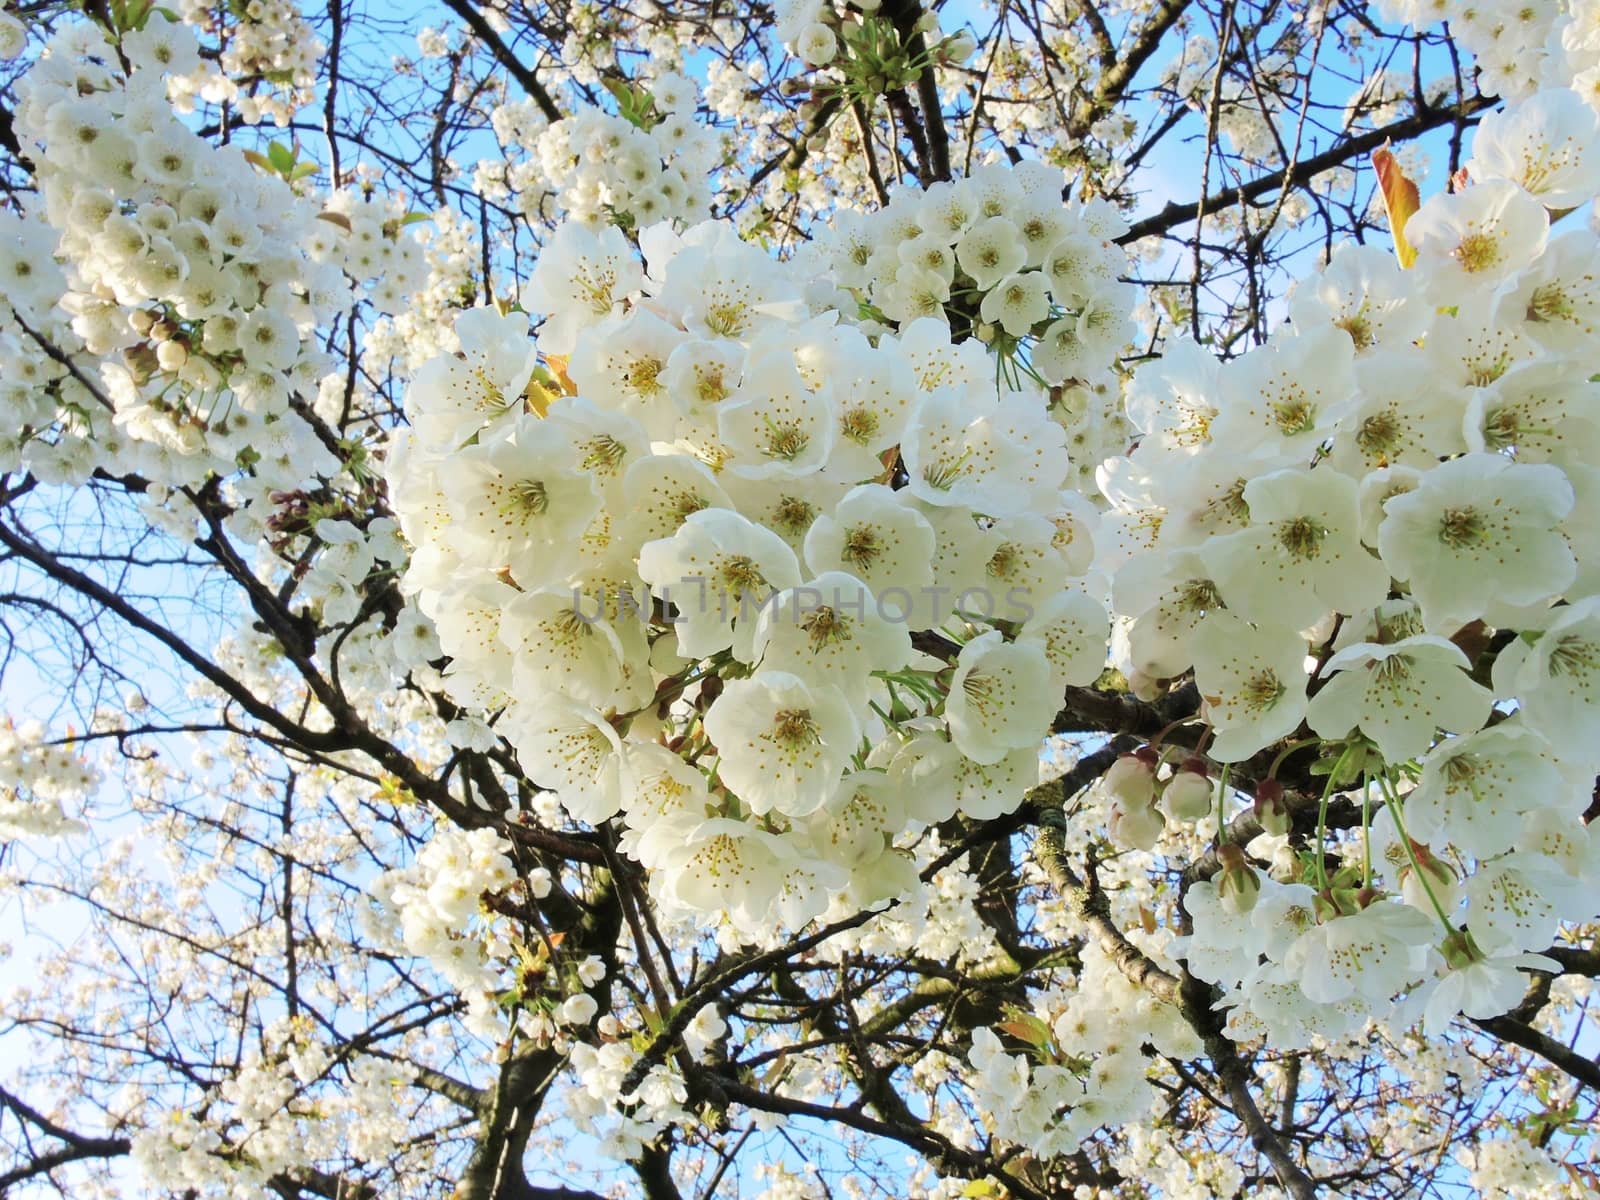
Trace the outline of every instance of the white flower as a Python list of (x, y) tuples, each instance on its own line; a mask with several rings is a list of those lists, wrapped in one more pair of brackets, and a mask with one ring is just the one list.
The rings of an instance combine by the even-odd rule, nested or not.
[(1487, 180), (1456, 194), (1438, 193), (1427, 200), (1407, 224), (1406, 235), (1418, 253), (1415, 269), (1421, 272), (1428, 294), (1448, 304), (1461, 294), (1480, 291), (1485, 283), (1495, 286), (1534, 260), (1544, 247), (1549, 222), (1542, 206), (1517, 184), (1504, 180)]
[(9, 61), (18, 57), (26, 46), (27, 36), (26, 27), (8, 11), (0, 11), (0, 61)]
[(557, 1010), (557, 1018), (562, 1025), (586, 1026), (593, 1020), (598, 1010), (598, 1005), (594, 997), (585, 992), (581, 992), (568, 997)]
[(1571, 229), (1551, 239), (1543, 255), (1503, 286), (1496, 300), (1496, 317), (1505, 325), (1524, 328), (1528, 336), (1546, 348), (1569, 354), (1591, 343), (1600, 327), (1600, 240), (1588, 229)]
[(1259, 951), (1252, 933), (1253, 914), (1236, 912), (1223, 904), (1212, 880), (1200, 880), (1183, 893), (1183, 906), (1191, 919), (1193, 933), (1185, 938), (1175, 940), (1170, 950), (1174, 958), (1186, 961), (1190, 972), (1200, 979), (1233, 989), (1256, 968)]
[(456, 335), (462, 346), (462, 356), (441, 355), (431, 359), (415, 371), (405, 393), (406, 408), (422, 445), (432, 449), (454, 449), (484, 424), (518, 409), (537, 357), (525, 314), (502, 315), (493, 308), (472, 308), (455, 320)]
[(747, 365), (739, 389), (717, 408), (717, 429), (722, 442), (735, 454), (730, 466), (734, 473), (754, 480), (813, 474), (827, 462), (833, 447), (835, 417), (828, 389), (810, 389), (788, 354), (773, 353)]
[(1525, 953), (1484, 956), (1479, 952), (1459, 965), (1453, 965), (1435, 985), (1428, 998), (1424, 1014), (1424, 1028), (1428, 1037), (1442, 1037), (1455, 1014), (1460, 1013), (1474, 1020), (1484, 1020), (1502, 1015), (1518, 1005), (1527, 993), (1529, 982), (1526, 973), (1537, 970), (1560, 974), (1561, 967), (1558, 962), (1542, 955)]
[(1428, 328), (1430, 312), (1418, 295), (1415, 275), (1402, 269), (1393, 253), (1384, 246), (1344, 242), (1334, 250), (1331, 260), (1319, 273), (1298, 283), (1290, 298), (1290, 316), (1295, 327), (1308, 328), (1320, 321), (1329, 322), (1349, 335), (1358, 356), (1375, 349), (1393, 351), (1421, 338)]
[(665, 898), (688, 910), (707, 913), (737, 907), (759, 912), (770, 906), (783, 882), (785, 864), (793, 857), (784, 839), (736, 819), (713, 818), (690, 830), (672, 852), (653, 881), (659, 880)]
[(700, 1009), (684, 1030), (682, 1036), (685, 1048), (696, 1061), (703, 1061), (710, 1047), (728, 1032), (728, 1027), (714, 1002)]
[(569, 373), (585, 399), (600, 407), (628, 415), (641, 424), (654, 439), (665, 440), (675, 436), (680, 415), (688, 406), (688, 397), (670, 385), (677, 379), (669, 369), (675, 354), (690, 341), (683, 332), (647, 309), (635, 308), (622, 315), (606, 317), (578, 338), (569, 363)]
[(1424, 754), (1439, 727), (1464, 735), (1480, 728), (1490, 713), (1492, 693), (1466, 676), (1470, 663), (1463, 651), (1445, 638), (1420, 634), (1387, 645), (1365, 642), (1345, 647), (1328, 660), (1322, 674), (1332, 677), (1311, 700), (1306, 717), (1313, 731), (1331, 740), (1343, 738), (1356, 728), (1378, 745), (1386, 760), (1395, 764)]
[(1007, 643), (999, 630), (992, 630), (969, 641), (960, 651), (944, 709), (953, 742), (963, 755), (981, 764), (999, 763), (1010, 751), (1040, 745), (1059, 702), (1047, 659), (1035, 643)]
[(1049, 315), (1050, 301), (1044, 275), (1036, 270), (1012, 274), (998, 281), (984, 297), (980, 306), (980, 316), (986, 322), (997, 323), (1012, 337), (1021, 337), (1028, 333), (1035, 324)]
[(791, 548), (777, 535), (730, 510), (706, 509), (690, 515), (671, 537), (646, 543), (639, 553), (639, 574), (660, 598), (677, 606), (676, 629), (680, 653), (689, 658), (702, 658), (731, 647), (742, 661), (752, 661), (752, 643), (757, 617), (774, 592), (800, 584), (799, 565)]
[(837, 37), (829, 27), (819, 22), (813, 22), (803, 29), (795, 46), (795, 51), (809, 66), (819, 68), (828, 65), (836, 55), (838, 47)]
[(558, 694), (549, 694), (513, 704), (504, 718), (508, 738), (516, 749), (523, 772), (534, 783), (553, 790), (563, 807), (577, 820), (596, 825), (614, 815), (621, 807), (622, 777), (622, 743), (612, 726), (593, 708)]
[(1220, 592), (1200, 556), (1192, 550), (1177, 550), (1170, 553), (1155, 551), (1131, 559), (1118, 570), (1114, 582), (1114, 612), (1132, 618), (1124, 630), (1133, 667), (1153, 678), (1175, 678), (1191, 666), (1190, 638), (1208, 613), (1223, 608)]
[(1557, 615), (1531, 645), (1521, 639), (1512, 642), (1495, 662), (1493, 677), (1496, 693), (1503, 698), (1518, 698), (1525, 723), (1543, 734), (1561, 756), (1587, 762), (1600, 759), (1600, 596), (1594, 596), (1557, 610)]
[(1277, 626), (1251, 626), (1227, 611), (1213, 612), (1202, 621), (1191, 639), (1196, 681), (1206, 706), (1205, 713), (1217, 735), (1208, 753), (1219, 762), (1239, 762), (1295, 730), (1306, 713), (1305, 641), (1297, 632)]
[(580, 539), (602, 506), (594, 478), (580, 469), (559, 431), (534, 417), (520, 417), (496, 440), (472, 445), (440, 460), (437, 467), (453, 520), (452, 530), (485, 567), (509, 566), (520, 587), (535, 588), (562, 581), (576, 563)]
[(1321, 1003), (1335, 1003), (1354, 995), (1380, 1005), (1423, 976), (1427, 953), (1437, 929), (1433, 917), (1396, 900), (1380, 900), (1353, 914), (1334, 917), (1307, 931), (1289, 948), (1284, 960), (1285, 969), (1296, 973), (1308, 999)]
[(831, 861), (852, 869), (874, 860), (885, 853), (894, 837), (904, 828), (906, 813), (898, 784), (883, 771), (871, 770), (846, 774), (834, 798), (827, 805), (810, 816), (807, 827), (811, 844)]
[(992, 215), (971, 226), (955, 244), (958, 263), (981, 291), (992, 288), (1008, 275), (1021, 269), (1027, 258), (1027, 250), (1017, 226), (1004, 216)]
[(1248, 620), (1266, 620), (1295, 627), (1309, 626), (1330, 610), (1353, 614), (1380, 601), (1388, 589), (1389, 571), (1360, 544), (1357, 487), (1353, 479), (1331, 470), (1286, 469), (1252, 479), (1242, 491), (1251, 524), (1239, 532), (1213, 537), (1198, 549), (1227, 606)]
[(1522, 828), (1522, 813), (1543, 808), (1566, 811), (1579, 794), (1558, 770), (1550, 745), (1532, 728), (1509, 721), (1469, 736), (1442, 741), (1425, 759), (1419, 785), (1405, 798), (1405, 818), (1408, 832), (1420, 842), (1451, 843), (1482, 859), (1508, 851)]
[(1562, 472), (1552, 465), (1512, 463), (1498, 454), (1480, 453), (1462, 456), (1425, 473), (1417, 489), (1387, 501), (1379, 535), (1379, 551), (1396, 577), (1409, 580), (1427, 627), (1445, 633), (1485, 614), (1490, 604), (1527, 605), (1561, 594), (1576, 575), (1576, 561), (1557, 526), (1573, 505), (1573, 490)]
[(1357, 362), (1358, 399), (1339, 422), (1328, 464), (1358, 479), (1373, 470), (1403, 464), (1423, 469), (1437, 465), (1440, 458), (1468, 449), (1462, 428), (1464, 403), (1461, 389), (1437, 377), (1425, 353), (1412, 346), (1396, 349), (1385, 346), (1372, 351)]
[(903, 622), (889, 620), (863, 582), (843, 572), (825, 572), (810, 581), (776, 595), (760, 612), (751, 653), (764, 670), (786, 671), (812, 683), (838, 686), (858, 711), (865, 712), (872, 672), (898, 670), (910, 662), (911, 640)]
[(1549, 209), (1569, 209), (1590, 200), (1600, 188), (1600, 116), (1576, 91), (1565, 87), (1546, 90), (1485, 115), (1473, 137), (1473, 155), (1466, 168), (1475, 181), (1508, 180), (1519, 185)]
[(812, 686), (789, 672), (762, 670), (750, 679), (730, 681), (705, 715), (705, 731), (719, 752), (718, 776), (756, 815), (776, 810), (790, 816), (805, 816), (830, 800), (860, 740), (860, 727), (842, 691), (828, 684)]
[(942, 387), (924, 397), (911, 418), (900, 450), (909, 477), (908, 491), (932, 506), (964, 507), (996, 518), (1042, 509), (1052, 502), (1068, 471), (1064, 432), (1037, 403), (1014, 393), (997, 400), (991, 384), (988, 388)]
[(1600, 419), (1596, 416), (1600, 400), (1600, 388), (1579, 361), (1558, 356), (1520, 364), (1501, 371), (1491, 385), (1473, 389), (1462, 421), (1469, 448), (1475, 451), (1492, 451), (1515, 458), (1520, 463), (1590, 464), (1600, 459)]
[[(937, 540), (931, 523), (906, 500), (903, 494), (878, 483), (857, 485), (840, 500), (833, 513), (817, 517), (804, 539), (805, 562), (815, 572), (843, 571), (863, 581), (886, 609), (899, 600), (904, 612), (910, 612), (914, 598), (933, 583), (932, 561)], [(889, 595), (893, 592), (905, 593), (904, 598)]]
[(1219, 364), (1215, 356), (1190, 339), (1184, 338), (1169, 342), (1164, 355), (1140, 365), (1124, 391), (1124, 404), (1128, 420), (1144, 435), (1141, 443), (1169, 452), (1193, 454), (1211, 442), (1211, 425), (1217, 414)]
[(280, 369), (292, 365), (298, 356), (300, 348), (300, 337), (294, 322), (287, 316), (262, 304), (243, 318), (238, 329), (239, 347), (249, 365), (257, 368)]
[(501, 612), (500, 639), (513, 653), (512, 686), (517, 695), (537, 695), (556, 691), (595, 706), (633, 707), (649, 700), (648, 679), (643, 695), (622, 696), (624, 662), (645, 658), (644, 633), (639, 619), (624, 613), (616, 625), (606, 618), (606, 610), (597, 599), (587, 604), (579, 591), (520, 592)]
[(1506, 950), (1535, 951), (1549, 947), (1561, 919), (1592, 920), (1594, 906), (1592, 894), (1584, 894), (1561, 868), (1543, 855), (1520, 851), (1481, 864), (1464, 885), (1468, 901), (1467, 927), (1480, 946), (1491, 954)]
[(627, 514), (626, 533), (637, 545), (674, 535), (692, 514), (707, 509), (733, 510), (735, 506), (708, 467), (687, 454), (652, 454), (638, 458), (626, 469), (622, 483), (622, 509)]
[(1280, 331), (1267, 344), (1224, 365), (1220, 371), (1217, 416), (1210, 428), (1211, 440), (1237, 454), (1257, 447), (1294, 452), (1305, 459), (1331, 431), (1355, 397), (1354, 354), (1351, 340), (1341, 329), (1317, 325), (1305, 332)]
[(539, 255), (521, 298), (528, 308), (548, 314), (539, 332), (540, 344), (547, 353), (568, 354), (573, 350), (579, 330), (608, 316), (642, 283), (643, 273), (621, 231), (610, 225), (596, 232), (569, 221), (561, 225)]
[(1035, 645), (1042, 651), (1051, 671), (1054, 689), (1058, 694), (1067, 686), (1087, 686), (1093, 683), (1105, 668), (1110, 630), (1110, 619), (1103, 603), (1079, 588), (1068, 588), (1049, 595), (1023, 624), (1017, 635), (1017, 643)]

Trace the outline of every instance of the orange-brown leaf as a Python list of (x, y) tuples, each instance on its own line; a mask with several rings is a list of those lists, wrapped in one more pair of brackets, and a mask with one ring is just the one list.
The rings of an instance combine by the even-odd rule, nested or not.
[(1417, 252), (1404, 235), (1409, 218), (1420, 208), (1420, 196), (1416, 184), (1405, 175), (1387, 144), (1372, 153), (1372, 162), (1375, 169), (1398, 260), (1403, 268), (1412, 267)]

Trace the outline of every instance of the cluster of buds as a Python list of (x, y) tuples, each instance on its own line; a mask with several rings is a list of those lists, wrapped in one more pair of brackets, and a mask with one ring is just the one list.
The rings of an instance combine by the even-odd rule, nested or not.
[(1152, 849), (1166, 828), (1167, 822), (1190, 823), (1200, 820), (1213, 810), (1215, 791), (1206, 760), (1198, 756), (1188, 757), (1163, 778), (1163, 756), (1148, 744), (1120, 757), (1107, 773), (1100, 785), (1113, 801), (1108, 828), (1114, 842), (1145, 851)]
[(271, 515), (266, 522), (267, 528), (276, 533), (291, 535), (303, 532), (309, 527), (311, 501), (303, 490), (289, 491), (274, 491), (269, 494), (269, 500), (280, 509)]

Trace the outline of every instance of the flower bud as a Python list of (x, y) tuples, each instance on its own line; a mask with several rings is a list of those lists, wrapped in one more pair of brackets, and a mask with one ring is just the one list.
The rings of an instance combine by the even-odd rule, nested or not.
[(1236, 843), (1226, 842), (1216, 851), (1223, 868), (1216, 881), (1218, 899), (1225, 910), (1236, 915), (1242, 915), (1251, 911), (1254, 907), (1260, 892), (1260, 878), (1248, 862), (1242, 849)]
[(1130, 692), (1138, 699), (1145, 702), (1152, 702), (1160, 697), (1162, 691), (1160, 679), (1133, 668), (1126, 676)]
[(1165, 828), (1165, 820), (1160, 811), (1153, 804), (1127, 805), (1120, 801), (1113, 807), (1108, 828), (1112, 840), (1129, 848), (1145, 851), (1152, 850)]
[(1291, 816), (1282, 785), (1276, 779), (1268, 778), (1257, 784), (1255, 795), (1254, 814), (1263, 831), (1274, 836), (1282, 836), (1288, 833), (1291, 825)]
[(188, 359), (188, 350), (181, 341), (170, 340), (161, 342), (157, 347), (156, 356), (158, 363), (163, 370), (169, 372), (176, 372), (184, 366)]
[(142, 386), (159, 367), (155, 354), (146, 343), (141, 345), (123, 350), (122, 356), (124, 364), (136, 382)]
[(1123, 807), (1128, 809), (1151, 806), (1155, 797), (1155, 765), (1145, 758), (1136, 754), (1126, 754), (1119, 757), (1102, 779), (1105, 790)]
[(949, 61), (958, 65), (966, 62), (977, 49), (977, 42), (969, 32), (964, 30), (955, 34), (944, 43), (944, 51)]
[(1429, 892), (1447, 911), (1455, 907), (1459, 899), (1458, 878), (1453, 868), (1433, 854), (1428, 846), (1412, 841), (1412, 851), (1421, 870), (1420, 874), (1407, 862), (1398, 872), (1401, 895), (1407, 903), (1425, 912), (1432, 911), (1434, 901), (1429, 899)]
[[(1196, 821), (1207, 815), (1213, 807), (1213, 785), (1206, 773), (1204, 761), (1192, 759), (1185, 763), (1166, 785), (1162, 793), (1162, 807), (1168, 817), (1176, 821)], [(1190, 765), (1196, 761), (1200, 762), (1198, 771)]]

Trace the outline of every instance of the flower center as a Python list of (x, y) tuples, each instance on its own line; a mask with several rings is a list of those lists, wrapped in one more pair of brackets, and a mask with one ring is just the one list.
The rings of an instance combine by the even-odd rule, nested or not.
[(797, 420), (786, 422), (768, 422), (766, 443), (763, 451), (768, 457), (785, 461), (792, 461), (804, 451), (809, 444), (810, 437)]
[(803, 616), (799, 622), (799, 627), (808, 634), (814, 651), (819, 650), (825, 646), (847, 641), (849, 637), (850, 623), (839, 615), (832, 607), (824, 606)]
[(765, 735), (769, 740), (791, 749), (797, 749), (818, 744), (820, 740), (820, 729), (808, 708), (780, 710), (775, 714), (771, 730)]
[(582, 468), (596, 471), (602, 474), (613, 474), (627, 452), (623, 444), (608, 434), (601, 434), (583, 444), (584, 456), (579, 463)]
[(1362, 423), (1356, 435), (1356, 444), (1365, 455), (1385, 458), (1401, 438), (1401, 424), (1391, 409), (1367, 417)]
[(877, 433), (881, 424), (877, 414), (864, 407), (845, 410), (840, 417), (840, 431), (844, 437), (859, 444), (866, 445)]
[(1475, 232), (1464, 237), (1452, 253), (1465, 271), (1474, 273), (1490, 269), (1501, 260), (1501, 251), (1497, 240), (1493, 235), (1483, 232)]
[(1469, 506), (1447, 508), (1439, 520), (1439, 540), (1454, 549), (1461, 549), (1484, 542), (1487, 534), (1487, 529), (1481, 516), (1476, 508)]
[(754, 560), (745, 555), (736, 555), (730, 557), (723, 565), (721, 573), (723, 582), (730, 591), (736, 593), (754, 592), (765, 583), (764, 577)]
[(773, 508), (773, 521), (780, 528), (792, 534), (798, 534), (808, 529), (817, 515), (816, 507), (803, 498), (794, 496), (781, 496)]
[(863, 569), (869, 567), (882, 552), (883, 546), (875, 528), (867, 525), (860, 525), (849, 530), (846, 534), (841, 555), (845, 560), (853, 565)]
[(1258, 713), (1273, 707), (1284, 695), (1286, 689), (1273, 670), (1262, 670), (1245, 680), (1241, 689), (1241, 702), (1248, 711)]
[(1301, 516), (1282, 523), (1279, 530), (1279, 542), (1294, 558), (1304, 560), (1316, 557), (1328, 533), (1327, 529), (1308, 516)]
[(1304, 395), (1272, 404), (1273, 423), (1283, 436), (1292, 436), (1308, 432), (1314, 427), (1316, 408)]

